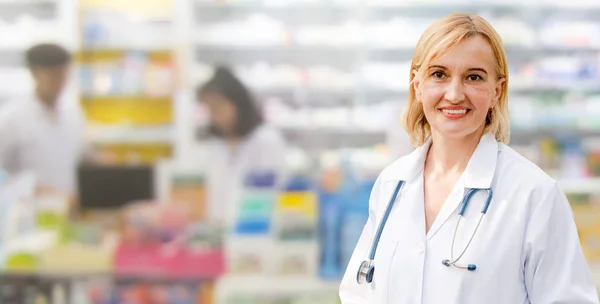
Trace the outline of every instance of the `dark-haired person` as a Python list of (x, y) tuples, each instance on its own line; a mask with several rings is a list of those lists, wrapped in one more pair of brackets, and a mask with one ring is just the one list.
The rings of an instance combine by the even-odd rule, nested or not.
[(4, 106), (0, 112), (0, 166), (12, 174), (27, 172), (35, 174), (39, 187), (58, 191), (67, 195), (72, 195), (75, 191), (75, 172), (77, 164), (84, 148), (84, 135), (85, 119), (83, 113), (76, 100), (65, 100), (63, 91), (68, 81), (72, 58), (71, 54), (61, 46), (54, 44), (40, 44), (32, 47), (26, 52), (26, 63), (33, 77), (35, 85), (32, 92), (22, 98), (13, 100)]
[(285, 141), (279, 131), (264, 122), (263, 117), (250, 92), (236, 76), (225, 67), (217, 67), (214, 76), (197, 90), (197, 99), (206, 108), (210, 118), (210, 124), (208, 130), (209, 142), (208, 146), (209, 156), (207, 161), (208, 169), (208, 215), (210, 219), (227, 224), (239, 198), (239, 190), (246, 175), (251, 172), (272, 172), (281, 177), (285, 172)]

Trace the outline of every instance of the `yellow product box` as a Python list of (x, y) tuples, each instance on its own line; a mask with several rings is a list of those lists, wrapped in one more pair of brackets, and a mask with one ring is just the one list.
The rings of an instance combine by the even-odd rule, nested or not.
[(301, 214), (311, 219), (316, 219), (317, 215), (317, 198), (315, 193), (309, 192), (287, 192), (279, 195), (276, 211), (285, 213), (292, 212)]
[(274, 227), (277, 238), (281, 240), (311, 240), (317, 237), (318, 213), (318, 199), (316, 194), (310, 191), (292, 191), (279, 194), (277, 199), (274, 218)]
[(207, 197), (204, 178), (200, 176), (189, 176), (179, 175), (173, 178), (170, 196), (170, 200), (174, 203), (186, 206), (191, 216), (195, 220), (201, 220), (205, 219), (206, 213), (206, 195)]
[(13, 272), (32, 272), (37, 270), (38, 266), (38, 257), (36, 254), (27, 252), (16, 252), (9, 255), (6, 260), (4, 267), (6, 271)]

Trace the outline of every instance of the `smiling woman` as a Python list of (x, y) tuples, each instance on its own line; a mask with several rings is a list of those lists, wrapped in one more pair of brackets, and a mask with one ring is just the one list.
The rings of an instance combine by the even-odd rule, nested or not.
[(546, 303), (598, 304), (598, 296), (580, 246), (577, 231), (570, 206), (563, 191), (554, 180), (532, 163), (507, 146), (509, 135), (507, 88), (508, 84), (508, 68), (504, 49), (499, 35), (489, 23), (479, 16), (459, 13), (444, 17), (430, 26), (419, 41), (412, 61), (409, 99), (405, 110), (404, 123), (412, 142), (418, 147), (414, 152), (399, 159), (382, 171), (373, 187), (369, 203), (369, 216), (340, 286), (340, 297), (343, 304), (397, 304)]
[[(425, 111), (431, 115), (431, 107), (438, 106), (437, 113), (443, 107), (460, 111), (474, 112), (467, 116), (474, 116), (471, 121), (481, 122), (486, 116), (484, 129), (468, 128), (462, 132), (487, 131), (492, 132), (498, 141), (509, 144), (509, 128), (507, 92), (508, 84), (508, 70), (507, 61), (501, 38), (489, 23), (482, 18), (460, 14), (453, 14), (432, 24), (422, 36), (417, 46), (411, 67), (409, 94), (405, 116), (405, 126), (414, 145), (419, 146), (423, 144), (431, 131), (431, 124), (436, 123), (433, 115), (427, 120)], [(460, 105), (455, 104), (465, 98), (475, 103), (482, 100), (484, 104)], [(449, 99), (446, 103), (439, 104), (441, 91)]]

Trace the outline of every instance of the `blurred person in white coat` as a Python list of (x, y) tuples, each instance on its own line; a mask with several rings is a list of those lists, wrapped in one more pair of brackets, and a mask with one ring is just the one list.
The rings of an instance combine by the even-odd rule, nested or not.
[(208, 197), (207, 216), (211, 220), (225, 224), (231, 223), (231, 216), (235, 212), (241, 188), (245, 179), (250, 172), (267, 172), (274, 173), (279, 182), (285, 173), (285, 160), (286, 144), (283, 136), (278, 129), (267, 124), (249, 89), (227, 67), (217, 67), (212, 78), (197, 89), (197, 99), (207, 110), (210, 122), (207, 129), (208, 141), (208, 155), (206, 160), (207, 170), (207, 193)]
[(508, 74), (506, 55), (499, 35), (488, 22), (476, 15), (451, 14), (434, 23), (426, 30), (416, 46), (411, 68), (412, 72), (408, 104), (404, 117), (405, 127), (417, 149), (413, 153), (399, 159), (382, 171), (373, 187), (369, 205), (370, 215), (353, 253), (340, 287), (340, 296), (343, 304), (502, 304), (599, 303), (597, 292), (581, 248), (575, 221), (568, 201), (559, 184), (538, 167), (507, 146), (509, 139), (509, 125), (507, 96)]
[(26, 62), (34, 80), (34, 91), (24, 98), (9, 101), (0, 112), (0, 166), (12, 174), (17, 174), (23, 172), (29, 172), (34, 174), (40, 187), (46, 189), (60, 192), (67, 195), (75, 195), (75, 184), (76, 168), (84, 149), (84, 135), (85, 117), (80, 107), (76, 101), (68, 102), (63, 95), (63, 91), (67, 84), (71, 66), (71, 54), (61, 46), (54, 44), (41, 44), (31, 47), (26, 53)]

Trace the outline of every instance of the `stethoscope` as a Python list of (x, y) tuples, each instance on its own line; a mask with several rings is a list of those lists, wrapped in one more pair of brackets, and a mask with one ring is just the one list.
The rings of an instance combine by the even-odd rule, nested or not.
[[(442, 264), (446, 266), (452, 266), (470, 271), (475, 271), (477, 267), (475, 264), (470, 264), (466, 265), (457, 264), (463, 256), (469, 247), (488, 209), (492, 199), (493, 193), (491, 188), (470, 188), (466, 193), (462, 201), (456, 226), (454, 232), (450, 253), (450, 259), (446, 259), (442, 261)], [(472, 196), (480, 190), (484, 190), (487, 191), (487, 198), (483, 207), (477, 224), (468, 242), (465, 247), (457, 258), (454, 258), (454, 246), (456, 237), (460, 222), (466, 210)], [(399, 181), (389, 202), (375, 235), (370, 251), (368, 259), (362, 262), (357, 273), (357, 281), (360, 285), (365, 282), (370, 283), (373, 281), (374, 273), (375, 269), (374, 260), (378, 244), (384, 228), (394, 204), (402, 187), (406, 183), (403, 181)]]

